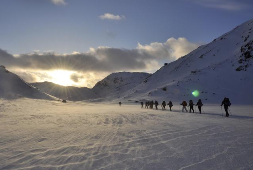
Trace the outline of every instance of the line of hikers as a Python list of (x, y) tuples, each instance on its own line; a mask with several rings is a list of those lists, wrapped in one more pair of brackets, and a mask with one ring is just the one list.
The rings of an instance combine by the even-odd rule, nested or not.
[[(202, 109), (201, 109), (203, 105), (203, 104), (201, 100), (202, 99), (199, 99), (196, 105), (195, 105), (192, 100), (189, 101), (189, 105), (188, 105), (190, 108), (189, 112), (191, 113), (191, 110), (194, 114), (194, 109), (193, 106), (195, 106), (193, 105), (198, 106), (199, 112), (201, 115), (202, 111), (201, 113)], [(183, 101), (180, 105), (184, 106), (182, 107), (182, 111), (183, 113), (185, 109), (186, 112), (188, 112), (187, 107), (186, 109), (187, 103), (186, 101)]]
[[(193, 112), (194, 114), (194, 109), (193, 105), (198, 106), (199, 113), (201, 114), (202, 112), (202, 108), (203, 104), (201, 100), (200, 98), (196, 104), (194, 104), (192, 100), (190, 100), (188, 105), (186, 101), (184, 101), (179, 105), (182, 105), (182, 112), (186, 111), (187, 113), (188, 111), (186, 107), (187, 107), (187, 104), (189, 108), (190, 107), (189, 113)], [(224, 106), (224, 109), (226, 113), (226, 117), (230, 116), (229, 115), (228, 111), (228, 107), (232, 106), (230, 101), (229, 98), (225, 97), (222, 102), (221, 105), (222, 106)], [(157, 110), (159, 105), (158, 101), (146, 101), (145, 103), (145, 108), (153, 109), (154, 105), (156, 110)], [(166, 105), (168, 105), (171, 111), (173, 104), (170, 100), (168, 104), (164, 101), (163, 101), (161, 105), (163, 111), (164, 110), (166, 109)], [(141, 108), (143, 108), (144, 106), (144, 102), (141, 102)]]
[[(159, 105), (160, 104), (156, 101), (146, 101), (145, 104), (145, 108), (148, 108), (153, 109), (154, 105), (156, 110), (157, 110)], [(161, 105), (162, 109), (163, 110), (165, 110), (166, 105), (170, 106), (169, 107), (171, 112), (171, 109), (173, 105), (171, 101), (170, 100), (168, 104), (165, 103), (167, 102), (163, 101)], [(143, 108), (144, 104), (144, 102), (141, 102), (141, 108)]]

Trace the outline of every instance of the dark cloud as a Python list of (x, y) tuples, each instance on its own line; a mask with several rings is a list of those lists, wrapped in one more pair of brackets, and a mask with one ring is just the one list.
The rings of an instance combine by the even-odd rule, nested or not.
[(146, 59), (144, 55), (138, 54), (137, 50), (130, 50), (110, 48), (104, 48), (102, 49), (96, 49), (93, 54), (91, 52), (78, 54), (60, 55), (53, 53), (46, 53), (40, 54), (36, 53), (30, 54), (22, 54), (18, 57), (15, 57), (7, 52), (0, 49), (0, 63), (8, 68), (34, 69), (48, 70), (57, 69), (62, 69), (80, 71), (84, 72), (95, 71), (108, 71), (108, 72), (120, 70), (131, 70), (143, 68), (142, 69), (146, 68), (145, 61)]
[(73, 73), (75, 74), (71, 74), (70, 79), (76, 83), (78, 83), (80, 79), (84, 78), (84, 76), (77, 74)]
[[(15, 57), (5, 51), (0, 49), (0, 63), (8, 68), (23, 69), (46, 70), (60, 69), (77, 71), (78, 72), (108, 72), (125, 71), (146, 70), (157, 69), (158, 63), (165, 59), (169, 62), (174, 60), (180, 56), (184, 55), (194, 49), (198, 47), (198, 45), (187, 41), (186, 39), (182, 38), (176, 39), (172, 38), (164, 43), (152, 43), (149, 45), (141, 45), (140, 43), (136, 49), (124, 49), (103, 47), (95, 48), (97, 49), (91, 48), (87, 53), (75, 53), (66, 55), (62, 55), (51, 52), (45, 53), (39, 53), (37, 52), (29, 54), (22, 54), (17, 57)], [(152, 68), (152, 64), (149, 63), (157, 63), (153, 64), (154, 68)]]

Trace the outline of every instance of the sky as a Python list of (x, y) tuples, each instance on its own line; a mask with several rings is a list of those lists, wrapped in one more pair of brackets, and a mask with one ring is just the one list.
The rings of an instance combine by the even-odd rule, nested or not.
[(152, 73), (158, 69), (166, 62), (171, 62), (195, 49), (199, 46), (210, 42), (214, 39), (231, 30), (235, 27), (253, 18), (253, 0), (247, 0), (135, 0), (1, 0), (0, 11), (0, 65), (5, 65), (9, 70), (14, 72), (29, 82), (44, 81), (50, 81), (64, 85), (68, 85), (92, 87), (97, 82), (112, 72), (127, 71), (139, 71)]

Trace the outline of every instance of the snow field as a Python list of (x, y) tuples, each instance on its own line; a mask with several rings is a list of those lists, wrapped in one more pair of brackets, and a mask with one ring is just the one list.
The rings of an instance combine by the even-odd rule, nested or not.
[(73, 169), (111, 169), (115, 170), (126, 169), (153, 169), (173, 169), (253, 169), (253, 114), (252, 112), (253, 106), (231, 106), (232, 117), (227, 118), (221, 116), (221, 107), (218, 105), (213, 105), (203, 106), (204, 114), (188, 113), (182, 113), (178, 105), (174, 102), (173, 112), (168, 111), (145, 109), (141, 109), (139, 105), (123, 103), (121, 107), (114, 103), (99, 103), (69, 102), (66, 104), (54, 101), (23, 99), (16, 100), (0, 100), (0, 169)]

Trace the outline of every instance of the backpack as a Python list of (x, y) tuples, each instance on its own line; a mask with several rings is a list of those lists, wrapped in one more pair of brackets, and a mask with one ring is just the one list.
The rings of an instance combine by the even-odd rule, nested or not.
[(228, 97), (227, 99), (224, 103), (225, 105), (230, 106), (231, 106), (231, 103)]
[(203, 106), (202, 102), (200, 101), (198, 101), (197, 105), (199, 106)]

